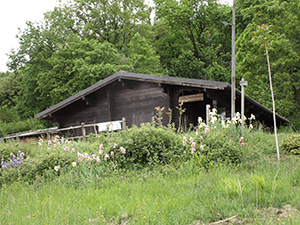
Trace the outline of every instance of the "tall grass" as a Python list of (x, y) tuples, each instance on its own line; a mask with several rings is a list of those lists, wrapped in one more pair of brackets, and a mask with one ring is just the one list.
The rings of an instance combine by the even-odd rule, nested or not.
[(34, 185), (19, 183), (3, 186), (0, 193), (1, 203), (0, 207), (1, 217), (1, 224), (81, 224), (85, 223), (94, 224), (193, 224), (199, 221), (206, 223), (210, 221), (216, 221), (236, 215), (240, 218), (250, 218), (247, 223), (265, 222), (271, 220), (290, 221), (292, 225), (294, 221), (299, 221), (300, 215), (296, 214), (288, 218), (281, 218), (281, 214), (261, 216), (259, 209), (274, 207), (279, 209), (287, 205), (299, 208), (300, 198), (299, 194), (300, 174), (297, 165), (299, 161), (294, 158), (287, 158), (279, 165), (274, 165), (268, 162), (264, 167), (259, 167), (251, 171), (221, 167), (206, 171), (200, 169), (195, 172), (190, 172), (190, 161), (178, 168), (167, 166), (160, 167), (153, 170), (146, 170), (138, 172), (128, 172), (124, 174), (114, 174), (103, 179), (99, 178), (99, 182), (94, 184), (83, 181), (81, 185), (74, 185), (72, 176), (66, 174), (54, 180)]
[[(33, 164), (30, 171), (36, 171), (36, 175), (27, 180), (21, 177), (11, 183), (3, 181), (0, 191), (0, 224), (206, 224), (237, 216), (228, 222), (235, 224), (298, 224), (300, 220), (300, 196), (299, 192), (300, 182), (299, 157), (283, 155), (280, 164), (276, 159), (276, 150), (273, 135), (260, 130), (251, 132), (247, 130), (245, 137), (245, 146), (234, 149), (240, 151), (241, 159), (238, 164), (228, 164), (222, 161), (216, 161), (211, 166), (201, 167), (196, 155), (164, 164), (158, 163), (143, 167), (118, 167), (115, 161), (97, 164), (88, 162), (72, 167), (71, 163), (76, 157), (69, 151), (51, 148), (41, 148), (36, 145), (21, 145), (12, 143), (0, 146), (1, 157), (11, 150), (16, 151), (21, 150), (31, 157), (37, 159), (44, 160), (48, 168), (42, 167), (38, 160), (26, 162)], [(109, 146), (116, 140), (129, 145), (121, 136), (111, 135), (114, 140), (109, 140), (102, 137), (86, 143), (81, 142), (71, 143), (77, 151), (91, 154), (97, 151), (100, 143), (104, 143)], [(288, 132), (278, 132), (279, 143), (292, 134)], [(55, 171), (54, 166), (62, 162), (59, 160), (64, 160), (61, 170)], [(195, 132), (189, 132), (178, 136), (192, 136)], [(240, 137), (233, 137), (233, 144)], [(211, 136), (212, 141), (219, 136)], [(239, 132), (234, 130), (234, 136)]]

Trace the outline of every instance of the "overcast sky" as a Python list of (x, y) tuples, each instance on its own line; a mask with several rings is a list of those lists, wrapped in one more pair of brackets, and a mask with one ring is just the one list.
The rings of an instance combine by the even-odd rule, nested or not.
[[(18, 49), (18, 41), (16, 37), (18, 33), (18, 28), (24, 29), (26, 26), (26, 21), (30, 21), (34, 22), (39, 21), (43, 18), (43, 14), (48, 11), (52, 11), (59, 3), (58, 0), (1, 0), (0, 7), (0, 32), (1, 30), (0, 39), (0, 72), (4, 72), (7, 71), (6, 64), (8, 60), (7, 54), (13, 49)], [(232, 0), (222, 0), (222, 2), (228, 2), (232, 3)], [(63, 0), (62, 2), (67, 2), (67, 0)]]

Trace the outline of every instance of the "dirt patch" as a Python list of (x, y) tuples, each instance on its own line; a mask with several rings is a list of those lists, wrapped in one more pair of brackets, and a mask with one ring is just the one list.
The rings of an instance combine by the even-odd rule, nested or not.
[(272, 207), (259, 209), (255, 210), (254, 213), (253, 218), (239, 218), (238, 216), (234, 215), (231, 217), (221, 220), (213, 222), (208, 223), (204, 223), (200, 221), (200, 220), (194, 223), (194, 225), (217, 225), (215, 224), (222, 225), (236, 225), (257, 224), (278, 224), (283, 223), (291, 218), (300, 217), (300, 213), (296, 208), (291, 206), (292, 205), (287, 205), (281, 208), (276, 208)]

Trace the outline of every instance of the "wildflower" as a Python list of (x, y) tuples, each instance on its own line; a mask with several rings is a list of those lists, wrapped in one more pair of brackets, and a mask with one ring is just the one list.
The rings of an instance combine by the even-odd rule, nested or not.
[(76, 167), (77, 163), (76, 165), (76, 162), (73, 162), (72, 165), (72, 167)]
[(98, 164), (100, 162), (100, 158), (101, 157), (97, 156), (96, 161)]
[(54, 169), (56, 171), (58, 171), (60, 168), (60, 166), (55, 166)]
[(106, 162), (109, 157), (108, 153), (107, 155), (106, 153), (104, 159)]
[(203, 140), (203, 136), (200, 136), (199, 138), (202, 142)]
[(210, 113), (209, 112), (210, 117), (216, 117), (217, 115), (217, 111), (214, 107)]
[(71, 153), (75, 152), (75, 148), (72, 148), (71, 152), (73, 152)]
[(69, 151), (69, 149), (70, 148), (66, 147), (65, 146), (64, 151)]
[(196, 149), (195, 148), (191, 148), (191, 154), (194, 154)]
[(100, 155), (103, 154), (103, 150), (104, 148), (103, 144), (100, 144), (99, 149), (99, 153)]
[(113, 147), (113, 148), (117, 148), (119, 146), (115, 143)]
[(41, 147), (42, 147), (43, 141), (43, 139), (39, 139), (38, 146)]
[(18, 164), (21, 164), (22, 161), (21, 160), (18, 156), (17, 159), (14, 161)]
[(226, 128), (226, 124), (224, 120), (222, 120), (221, 125), (222, 123), (222, 128)]
[(255, 117), (252, 113), (249, 119), (250, 121), (255, 120)]
[(92, 154), (92, 157), (95, 161), (96, 157), (96, 154)]
[(239, 141), (240, 144), (244, 142), (245, 138), (243, 137), (241, 137)]
[(48, 142), (48, 146), (49, 146), (53, 143), (52, 142), (50, 139)]
[(204, 122), (203, 123), (202, 121), (199, 125), (199, 127), (200, 129), (207, 126), (206, 125)]
[(186, 146), (187, 144), (187, 139), (184, 135), (183, 140), (183, 146)]
[(242, 147), (245, 146), (244, 140), (246, 139), (243, 137), (241, 137), (239, 141), (239, 142)]
[(253, 125), (251, 123), (249, 126), (249, 129), (253, 129)]
[(200, 125), (203, 121), (202, 117), (198, 117), (198, 122)]
[(189, 141), (191, 145), (194, 141), (192, 137), (191, 136), (189, 140)]
[(114, 151), (111, 151), (110, 154), (113, 158), (114, 155)]
[(1, 162), (1, 168), (7, 168), (7, 164), (2, 157)]
[(204, 150), (204, 146), (202, 145), (200, 145), (200, 150), (204, 151), (202, 150)]
[(209, 131), (209, 127), (207, 125), (205, 129), (205, 133), (206, 135)]
[(198, 136), (198, 131), (197, 132), (196, 130), (195, 135)]
[(126, 152), (125, 148), (122, 147), (120, 148), (121, 154), (126, 154)]
[(196, 146), (196, 142), (192, 142), (191, 145), (192, 148), (195, 148)]

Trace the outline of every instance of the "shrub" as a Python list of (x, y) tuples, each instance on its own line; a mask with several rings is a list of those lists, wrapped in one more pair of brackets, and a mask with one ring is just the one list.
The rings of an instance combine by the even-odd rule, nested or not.
[(61, 174), (61, 171), (70, 168), (72, 162), (76, 161), (76, 153), (72, 153), (69, 151), (64, 151), (64, 145), (58, 143), (56, 148), (47, 146), (47, 143), (42, 144), (41, 140), (38, 144), (33, 145), (31, 144), (9, 143), (0, 145), (0, 157), (1, 161), (0, 176), (0, 185), (4, 183), (8, 184), (19, 180), (23, 182), (33, 183), (37, 178), (41, 178), (46, 179), (56, 177)]
[[(150, 123), (141, 124), (141, 127), (134, 126), (127, 130), (120, 132), (120, 138), (117, 144), (120, 148), (115, 155), (116, 160), (118, 160), (122, 167), (130, 167), (134, 165), (139, 166), (151, 165), (158, 164), (166, 164), (177, 160), (183, 156), (183, 149), (180, 137), (176, 134), (174, 130), (166, 127), (160, 126), (156, 127)], [(121, 147), (126, 150), (126, 154), (121, 154)]]
[(290, 153), (295, 155), (299, 155), (300, 153), (300, 135), (294, 135), (292, 136), (291, 136), (287, 138), (283, 141), (282, 148), (285, 152)]
[(33, 118), (25, 120), (14, 122), (7, 123), (3, 122), (0, 121), (0, 137), (9, 134), (21, 132), (31, 130), (33, 130), (42, 129), (46, 127), (38, 120)]

